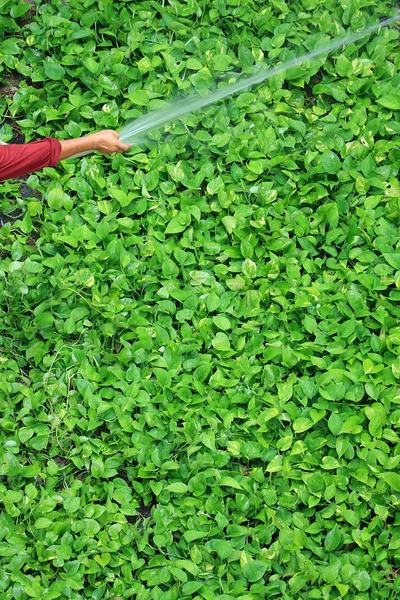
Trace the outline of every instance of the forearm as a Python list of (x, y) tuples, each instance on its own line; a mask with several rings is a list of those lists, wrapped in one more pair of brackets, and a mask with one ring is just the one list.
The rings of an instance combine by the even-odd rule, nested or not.
[(60, 141), (62, 149), (61, 151), (60, 160), (66, 159), (75, 155), (87, 152), (98, 151), (106, 154), (110, 154), (116, 152), (123, 152), (130, 149), (131, 145), (120, 142), (118, 133), (112, 130), (104, 130), (80, 138)]
[(61, 149), (60, 160), (66, 159), (76, 154), (83, 152), (89, 152), (98, 150), (98, 147), (96, 138), (96, 134), (90, 134), (90, 135), (83, 137), (75, 139), (64, 140), (60, 140), (61, 145)]

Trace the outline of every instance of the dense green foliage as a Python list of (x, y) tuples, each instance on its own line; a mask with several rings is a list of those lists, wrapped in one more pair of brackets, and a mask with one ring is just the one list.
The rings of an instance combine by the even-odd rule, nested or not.
[[(399, 593), (400, 539), (399, 351), (400, 249), (399, 215), (400, 67), (398, 30), (388, 28), (325, 59), (304, 66), (176, 123), (127, 155), (110, 159), (99, 155), (72, 161), (29, 177), (30, 197), (21, 199), (18, 181), (1, 184), (1, 212), (17, 208), (17, 220), (0, 228), (0, 596), (1, 600), (130, 598), (139, 600), (392, 599)], [(348, 30), (356, 31), (390, 13), (391, 4), (380, 0), (135, 0), (38, 1), (35, 9), (21, 0), (0, 2), (0, 58), (2, 139), (8, 141), (15, 121), (29, 140), (38, 135), (76, 136), (101, 128), (115, 128), (177, 94), (203, 93), (261, 65), (279, 63)]]

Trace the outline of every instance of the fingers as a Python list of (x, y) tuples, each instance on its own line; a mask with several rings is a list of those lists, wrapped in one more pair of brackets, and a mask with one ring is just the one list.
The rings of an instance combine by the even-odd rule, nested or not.
[(120, 141), (116, 150), (118, 152), (122, 153), (129, 150), (133, 146), (130, 144), (126, 144), (121, 142)]
[(122, 153), (130, 149), (133, 146), (119, 141), (120, 136), (119, 133), (113, 130), (106, 130), (103, 132), (103, 152), (109, 154), (116, 152)]
[(131, 144), (127, 144), (120, 141), (120, 134), (117, 132), (113, 131), (114, 136), (117, 142), (116, 152), (124, 152), (130, 149), (132, 146)]
[(132, 146), (131, 144), (127, 144), (120, 141), (120, 136), (117, 131), (111, 130), (105, 130), (86, 136), (86, 140), (90, 140), (91, 148), (92, 149), (107, 155), (112, 154), (116, 152), (121, 153), (128, 151)]

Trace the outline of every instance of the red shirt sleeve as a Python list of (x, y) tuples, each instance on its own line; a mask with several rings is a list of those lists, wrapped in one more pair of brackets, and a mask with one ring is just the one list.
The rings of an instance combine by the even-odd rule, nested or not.
[(34, 171), (40, 170), (47, 166), (57, 166), (61, 152), (61, 144), (58, 140), (48, 137), (41, 141), (24, 144), (20, 144), (0, 145), (0, 181), (17, 177), (28, 174)]

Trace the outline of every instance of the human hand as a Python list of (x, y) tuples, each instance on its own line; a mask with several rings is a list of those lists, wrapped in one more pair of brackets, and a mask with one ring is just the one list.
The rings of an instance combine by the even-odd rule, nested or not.
[(86, 137), (91, 137), (93, 143), (94, 149), (104, 154), (111, 154), (115, 152), (123, 153), (131, 148), (131, 144), (125, 144), (119, 140), (120, 136), (116, 131), (112, 130), (104, 130)]

